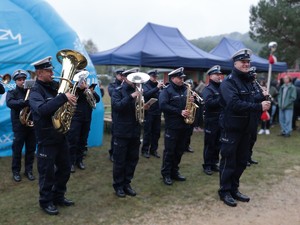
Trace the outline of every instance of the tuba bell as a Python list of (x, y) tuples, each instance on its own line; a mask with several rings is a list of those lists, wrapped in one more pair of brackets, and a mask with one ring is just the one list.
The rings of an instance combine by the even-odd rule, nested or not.
[[(76, 70), (80, 70), (86, 67), (87, 63), (87, 60), (83, 54), (73, 50), (65, 49), (58, 52), (56, 56), (58, 61), (62, 64), (62, 69), (58, 91), (58, 94), (70, 92), (71, 94), (75, 94), (77, 85), (78, 82), (72, 83)], [(70, 129), (71, 121), (75, 111), (75, 107), (68, 102), (67, 102), (57, 110), (52, 117), (52, 123), (54, 127), (58, 132), (65, 133)]]
[(0, 75), (0, 77), (2, 80), (0, 82), (2, 84), (8, 84), (11, 80), (11, 75), (9, 74), (3, 74), (5, 75)]
[(145, 104), (143, 95), (142, 84), (146, 82), (150, 79), (150, 76), (148, 74), (140, 72), (135, 72), (137, 73), (132, 73), (127, 76), (127, 80), (128, 80), (131, 82), (136, 84), (136, 91), (138, 91), (142, 94), (138, 96), (137, 97), (135, 103), (135, 109), (136, 119), (141, 125), (144, 121), (144, 104)]

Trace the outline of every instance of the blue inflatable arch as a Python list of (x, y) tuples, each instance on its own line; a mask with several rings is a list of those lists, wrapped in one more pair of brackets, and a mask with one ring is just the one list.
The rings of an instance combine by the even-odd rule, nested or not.
[[(35, 70), (30, 64), (46, 56), (52, 56), (52, 60), (55, 67), (55, 76), (60, 76), (61, 69), (61, 65), (56, 59), (56, 53), (62, 49), (72, 49), (81, 52), (88, 60), (88, 64), (87, 69), (90, 73), (88, 80), (89, 83), (98, 83), (95, 69), (85, 49), (75, 31), (67, 25), (50, 5), (46, 1), (40, 0), (1, 0), (0, 17), (0, 74), (13, 73), (16, 69)], [(10, 118), (10, 109), (6, 107), (5, 99), (6, 93), (0, 96), (0, 157), (11, 155), (11, 148), (13, 136)], [(93, 112), (93, 118), (88, 143), (90, 147), (102, 145), (104, 109), (102, 99)], [(5, 85), (6, 92), (7, 91), (16, 87), (12, 80), (9, 84)], [(101, 96), (99, 87), (96, 86), (97, 93)]]

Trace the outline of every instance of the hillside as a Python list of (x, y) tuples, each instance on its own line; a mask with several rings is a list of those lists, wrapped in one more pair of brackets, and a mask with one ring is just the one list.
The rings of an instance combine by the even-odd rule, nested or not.
[(254, 53), (258, 54), (261, 49), (263, 45), (252, 40), (249, 35), (248, 33), (242, 34), (238, 32), (233, 32), (229, 34), (223, 34), (215, 36), (209, 36), (196, 39), (190, 40), (189, 41), (201, 49), (207, 52), (211, 51), (220, 41), (223, 37), (227, 37), (232, 39), (242, 41), (245, 45), (247, 47), (251, 49)]

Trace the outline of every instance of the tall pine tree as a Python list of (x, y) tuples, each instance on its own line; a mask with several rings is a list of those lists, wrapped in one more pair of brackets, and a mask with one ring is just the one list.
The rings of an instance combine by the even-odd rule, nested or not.
[[(278, 43), (278, 49), (275, 54), (279, 61), (284, 61), (288, 63), (289, 68), (299, 68), (300, 58), (300, 0), (260, 0), (256, 6), (251, 6), (250, 11), (250, 36), (253, 40), (258, 41), (262, 43), (267, 43), (274, 41)], [(267, 57), (270, 52), (266, 45), (261, 51), (260, 56)]]

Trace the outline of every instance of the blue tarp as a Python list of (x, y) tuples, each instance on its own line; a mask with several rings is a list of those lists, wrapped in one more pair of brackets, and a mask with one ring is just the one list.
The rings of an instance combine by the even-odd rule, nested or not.
[[(52, 60), (55, 67), (55, 76), (60, 76), (61, 65), (56, 59), (56, 53), (62, 49), (73, 49), (78, 51), (85, 55), (88, 60), (88, 64), (87, 68), (90, 73), (88, 80), (89, 83), (98, 83), (95, 69), (88, 55), (76, 33), (69, 27), (46, 1), (40, 0), (1, 0), (0, 6), (0, 74), (13, 73), (16, 69), (35, 70), (30, 64), (47, 56), (52, 56)], [(13, 136), (11, 129), (10, 113), (10, 109), (6, 107), (5, 99), (6, 93), (1, 96), (0, 103), (0, 156), (4, 156), (11, 155), (11, 147)], [(89, 137), (89, 146), (98, 146), (102, 144), (103, 130), (103, 119), (104, 111), (103, 102), (101, 101), (93, 112), (93, 120), (91, 126), (91, 131)], [(15, 88), (15, 84), (12, 80), (9, 84), (5, 85), (6, 91)], [(99, 86), (96, 90), (100, 96)]]
[[(230, 59), (234, 53), (241, 49), (246, 48), (246, 47), (242, 42), (224, 37), (216, 47), (210, 51), (211, 54), (228, 59)], [(263, 72), (267, 72), (269, 68), (269, 61), (254, 54), (251, 57), (251, 66), (255, 66), (257, 69), (257, 71)], [(277, 72), (282, 72), (287, 71), (287, 64), (284, 62), (278, 62), (272, 65), (272, 71)]]
[(147, 23), (139, 32), (128, 41), (120, 46), (109, 50), (90, 55), (92, 62), (96, 65), (126, 65), (152, 67), (178, 67), (182, 66), (188, 68), (207, 69), (217, 64), (226, 69), (232, 69), (232, 63), (228, 60), (208, 53), (191, 44), (181, 33), (177, 28), (164, 26), (151, 23)]

